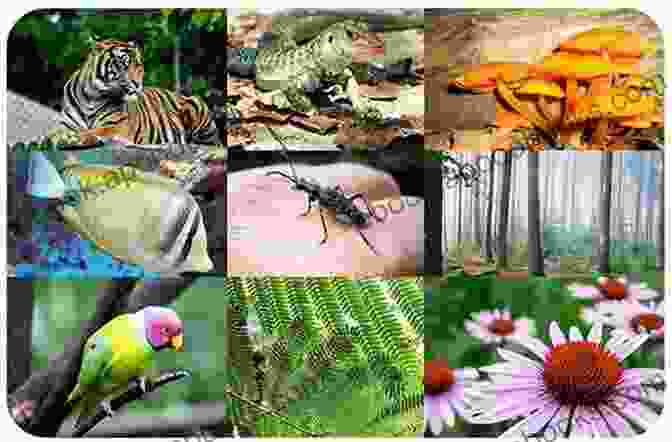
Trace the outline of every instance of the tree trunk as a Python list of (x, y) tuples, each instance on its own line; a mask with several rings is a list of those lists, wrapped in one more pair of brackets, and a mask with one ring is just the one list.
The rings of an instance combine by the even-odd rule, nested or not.
[(607, 151), (602, 154), (601, 177), (602, 177), (601, 188), (601, 222), (600, 245), (600, 253), (599, 258), (598, 271), (603, 274), (609, 274), (610, 230), (611, 210), (613, 155), (612, 151)]
[(646, 185), (644, 164), (645, 160), (640, 154), (638, 159), (637, 178), (637, 193), (635, 206), (634, 208), (635, 216), (631, 248), (633, 255), (631, 259), (636, 259), (641, 256), (641, 252), (638, 252), (641, 239), (641, 234), (642, 214), (643, 210), (642, 203), (642, 194), (644, 186)]
[(498, 259), (497, 268), (503, 270), (507, 268), (508, 264), (507, 235), (508, 229), (509, 207), (511, 192), (512, 161), (513, 157), (512, 151), (507, 151), (505, 154), (505, 159), (503, 177), (503, 181), (501, 193), (501, 207), (498, 234)]
[(539, 176), (539, 152), (528, 152), (528, 190), (529, 194), (528, 211), (529, 240), (528, 249), (528, 265), (530, 275), (538, 275), (542, 276), (544, 273), (542, 249), (541, 250), (540, 213)]
[(665, 186), (664, 179), (664, 155), (661, 154), (659, 158), (659, 163), (657, 168), (659, 172), (659, 177), (658, 204), (659, 222), (657, 236), (657, 248), (656, 269), (662, 271), (664, 270), (665, 254), (665, 217), (664, 190)]
[(458, 190), (457, 213), (457, 246), (460, 250), (462, 246), (462, 221), (463, 189), (462, 180), (458, 180)]
[(442, 241), (445, 220), (448, 219), (449, 213), (445, 213), (445, 219), (442, 215), (444, 212), (443, 208), (444, 202), (444, 184), (441, 163), (440, 161), (428, 161), (424, 172), (425, 198), (425, 271), (431, 275), (440, 275), (443, 270), (443, 253), (444, 245)]
[(488, 262), (492, 262), (494, 260), (492, 227), (493, 217), (494, 193), (494, 184), (495, 178), (494, 174), (495, 170), (495, 164), (496, 152), (493, 151), (490, 155), (489, 173), (488, 180), (489, 189), (488, 192), (488, 206), (486, 220), (486, 254)]
[[(474, 233), (475, 241), (477, 245), (479, 251), (479, 255), (483, 254), (482, 253), (482, 234), (481, 225), (482, 221), (481, 212), (480, 201), (482, 192), (480, 188), (481, 186), (481, 182), (480, 180), (475, 184), (474, 191)], [(478, 161), (476, 161), (476, 165), (478, 166)]]
[(23, 279), (7, 278), (7, 311), (11, 313), (7, 317), (7, 393), (10, 394), (30, 376), (32, 353), (32, 324), (34, 301), (32, 279)]

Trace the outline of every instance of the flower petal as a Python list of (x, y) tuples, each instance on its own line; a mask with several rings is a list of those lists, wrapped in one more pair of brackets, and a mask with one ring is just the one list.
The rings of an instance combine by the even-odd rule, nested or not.
[(622, 332), (614, 331), (605, 345), (606, 349), (616, 354), (620, 361), (625, 360), (628, 356), (641, 347), (641, 346), (650, 336), (644, 334), (640, 335), (630, 336)]
[(523, 420), (509, 428), (499, 436), (502, 438), (516, 436), (522, 436), (524, 439), (540, 431), (553, 417), (558, 409), (559, 405), (553, 401), (549, 401), (542, 407), (531, 413)]
[(601, 321), (596, 321), (592, 326), (590, 330), (588, 335), (587, 340), (593, 342), (597, 344), (601, 344), (602, 340), (603, 332), (603, 325)]
[(541, 340), (535, 337), (514, 337), (512, 341), (524, 347), (530, 351), (542, 360), (544, 360), (545, 356), (550, 350)]
[(644, 430), (646, 430), (660, 418), (659, 414), (655, 413), (646, 406), (644, 404), (633, 401), (627, 401), (619, 411), (625, 417), (630, 419)]
[(480, 367), (479, 370), (492, 375), (504, 375), (514, 377), (521, 377), (538, 378), (538, 373), (536, 369), (526, 369), (522, 367), (517, 363), (505, 363), (498, 363), (488, 366), (484, 367)]
[(590, 286), (583, 286), (575, 284), (570, 285), (566, 288), (571, 291), (573, 296), (578, 298), (587, 299), (594, 299), (600, 296), (600, 292), (598, 288)]
[(478, 371), (473, 368), (462, 368), (464, 369), (455, 370), (454, 373), (456, 380), (460, 381), (471, 380), (477, 380), (479, 377)]
[(443, 429), (443, 420), (440, 416), (436, 415), (435, 416), (431, 416), (429, 419), (429, 427), (432, 433), (436, 436), (440, 435), (442, 433)]
[(517, 364), (521, 367), (532, 368), (542, 368), (541, 364), (520, 354), (503, 348), (500, 348), (497, 350), (499, 355), (509, 363), (513, 364)]
[(569, 335), (570, 341), (575, 342), (579, 342), (584, 341), (584, 338), (581, 332), (576, 326), (572, 326), (569, 331)]
[(549, 327), (549, 333), (551, 340), (553, 346), (561, 345), (566, 343), (566, 338), (563, 332), (556, 321), (552, 321)]
[(649, 300), (654, 299), (660, 296), (658, 292), (656, 290), (647, 288), (638, 288), (633, 290), (631, 289), (634, 293), (633, 294), (637, 299), (642, 300)]

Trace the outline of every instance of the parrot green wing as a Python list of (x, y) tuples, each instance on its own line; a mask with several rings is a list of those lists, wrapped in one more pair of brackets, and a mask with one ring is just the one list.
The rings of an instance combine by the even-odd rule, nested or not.
[(88, 339), (84, 349), (81, 366), (78, 379), (78, 383), (68, 399), (68, 401), (74, 401), (78, 399), (88, 391), (104, 383), (104, 378), (109, 372), (113, 356), (112, 351), (112, 345), (109, 338), (103, 335), (95, 334)]
[(144, 335), (132, 315), (121, 315), (109, 322), (90, 337), (85, 345), (77, 384), (68, 398), (68, 402), (82, 402), (77, 404), (74, 413), (79, 414), (80, 418), (89, 414), (101, 400), (123, 388), (135, 377), (141, 376), (151, 363), (154, 351), (144, 339)]

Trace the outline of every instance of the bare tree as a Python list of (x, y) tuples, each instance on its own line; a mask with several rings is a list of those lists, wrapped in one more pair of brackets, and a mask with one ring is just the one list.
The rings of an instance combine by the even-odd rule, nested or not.
[(528, 223), (529, 235), (528, 248), (529, 252), (528, 257), (528, 265), (530, 275), (544, 275), (542, 248), (541, 250), (540, 213), (539, 176), (539, 152), (528, 152), (528, 190), (529, 194), (528, 209)]
[(488, 193), (488, 206), (486, 220), (486, 254), (488, 262), (492, 262), (494, 259), (493, 235), (492, 230), (493, 217), (494, 195), (495, 167), (496, 152), (492, 151), (490, 154), (488, 181), (489, 188)]
[(505, 158), (503, 176), (503, 181), (501, 195), (501, 207), (499, 224), (498, 251), (498, 260), (497, 267), (504, 270), (508, 264), (507, 235), (509, 216), (509, 206), (511, 194), (511, 181), (513, 157), (512, 151), (507, 151), (505, 154)]
[(463, 187), (462, 180), (458, 180), (457, 187), (458, 191), (457, 214), (457, 244), (458, 250), (462, 245), (462, 216), (463, 194)]
[[(481, 183), (479, 180), (474, 186), (473, 190), (474, 192), (474, 212), (473, 210), (474, 218), (474, 232), (475, 240), (478, 246), (479, 251), (483, 249), (482, 248), (482, 236), (481, 225), (482, 221), (481, 212), (480, 201), (482, 196)], [(475, 164), (477, 165), (479, 164), (478, 159)], [(479, 256), (481, 253), (479, 252)]]
[(664, 190), (665, 186), (664, 181), (664, 155), (661, 154), (656, 168), (658, 172), (659, 179), (658, 183), (659, 187), (658, 194), (658, 204), (659, 212), (657, 239), (657, 250), (656, 269), (662, 271), (664, 270), (665, 254), (665, 217)]
[(601, 183), (601, 221), (600, 244), (600, 250), (598, 267), (598, 271), (603, 274), (609, 273), (610, 239), (611, 205), (612, 189), (613, 167), (613, 151), (605, 151), (602, 158), (601, 173), (602, 180)]

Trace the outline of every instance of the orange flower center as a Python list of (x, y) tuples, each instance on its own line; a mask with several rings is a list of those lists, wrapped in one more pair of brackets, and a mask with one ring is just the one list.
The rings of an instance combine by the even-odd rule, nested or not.
[(543, 370), (543, 377), (548, 392), (559, 402), (564, 405), (578, 405), (591, 406), (603, 403), (609, 398), (622, 380), (624, 371), (616, 357), (596, 343), (585, 341), (571, 342), (556, 346), (549, 352), (546, 358)]
[(607, 299), (612, 300), (621, 300), (626, 298), (627, 294), (627, 289), (625, 285), (621, 282), (615, 279), (607, 279), (604, 283), (600, 284), (600, 289), (602, 293)]
[(425, 362), (424, 367), (424, 390), (426, 394), (434, 395), (447, 392), (455, 382), (455, 377), (453, 369), (452, 370), (444, 360), (430, 360)]
[(513, 333), (515, 329), (514, 322), (509, 319), (503, 319), (499, 318), (492, 321), (488, 328), (491, 333), (503, 336), (507, 336)]
[(644, 313), (634, 317), (631, 322), (631, 326), (634, 331), (639, 332), (642, 328), (646, 331), (655, 331), (663, 327), (664, 323), (664, 319), (660, 316), (654, 313)]

